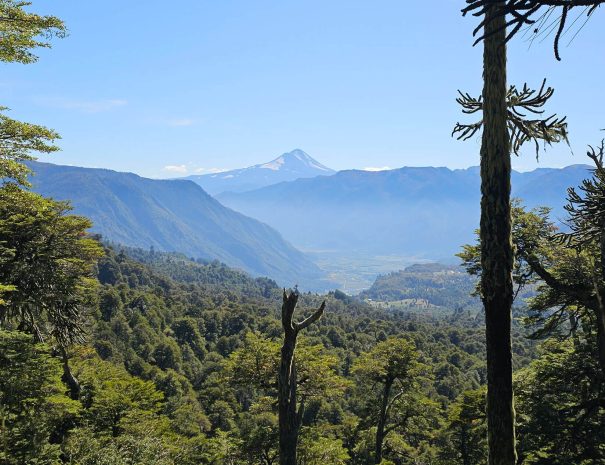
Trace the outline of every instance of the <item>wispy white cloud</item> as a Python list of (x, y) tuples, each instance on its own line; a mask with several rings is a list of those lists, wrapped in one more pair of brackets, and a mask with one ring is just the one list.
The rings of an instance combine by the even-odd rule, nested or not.
[(184, 127), (193, 126), (196, 122), (196, 120), (189, 118), (176, 118), (168, 121), (168, 125), (174, 127)]
[(215, 174), (223, 172), (228, 171), (228, 169), (222, 168), (205, 168), (199, 167), (194, 170), (195, 173), (200, 174)]
[(367, 171), (376, 172), (380, 171), (391, 170), (392, 168), (388, 166), (383, 166), (385, 167), (368, 167), (362, 168), (362, 170)]
[(209, 168), (199, 167), (190, 163), (186, 163), (188, 164), (169, 165), (163, 166), (163, 171), (166, 172), (180, 174), (185, 174), (192, 173), (201, 175), (206, 174), (216, 174), (224, 172), (229, 170), (222, 168)]
[(122, 107), (128, 104), (127, 100), (120, 99), (86, 100), (72, 100), (66, 99), (54, 98), (52, 99), (41, 99), (39, 100), (42, 104), (54, 107), (79, 111), (85, 113), (98, 113), (110, 111), (117, 108)]
[(184, 165), (170, 165), (164, 166), (163, 170), (168, 172), (181, 174), (185, 174), (189, 171), (188, 170), (187, 166), (183, 164)]

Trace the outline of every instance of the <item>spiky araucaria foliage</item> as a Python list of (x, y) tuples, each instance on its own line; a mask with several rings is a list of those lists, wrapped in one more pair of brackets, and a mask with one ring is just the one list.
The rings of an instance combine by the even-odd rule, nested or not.
[(600, 241), (603, 234), (603, 228), (605, 224), (605, 168), (604, 164), (605, 148), (605, 140), (602, 140), (598, 147), (589, 146), (587, 155), (595, 164), (592, 178), (584, 179), (577, 189), (572, 187), (568, 189), (568, 203), (565, 208), (569, 215), (567, 223), (571, 233), (562, 234), (558, 237), (563, 241), (569, 243), (573, 242), (580, 246), (596, 240)]
[[(561, 118), (554, 114), (546, 118), (528, 118), (528, 114), (540, 115), (544, 113), (543, 107), (553, 94), (555, 89), (546, 86), (546, 79), (538, 90), (530, 89), (525, 83), (521, 89), (514, 86), (510, 87), (507, 94), (507, 123), (510, 136), (511, 149), (518, 156), (522, 146), (527, 142), (534, 142), (536, 150), (536, 157), (538, 157), (540, 140), (549, 145), (562, 141), (568, 141), (566, 116)], [(463, 114), (474, 114), (483, 111), (483, 100), (481, 96), (477, 98), (473, 97), (469, 94), (458, 91), (460, 96), (456, 100), (462, 107)], [(459, 140), (467, 140), (474, 136), (483, 126), (483, 119), (473, 123), (467, 124), (457, 123), (452, 133)]]
[[(462, 9), (463, 15), (470, 13), (474, 16), (483, 18), (479, 25), (473, 30), (473, 35), (477, 37), (475, 45), (487, 37), (481, 32), (487, 21), (491, 21), (496, 17), (507, 17), (504, 29), (510, 28), (505, 41), (509, 40), (525, 27), (527, 32), (531, 32), (534, 37), (555, 33), (554, 40), (554, 51), (556, 59), (560, 61), (559, 45), (561, 38), (578, 24), (577, 31), (571, 39), (570, 42), (584, 26), (595, 11), (601, 4), (605, 4), (605, 0), (508, 0), (504, 3), (500, 0), (466, 0), (467, 6)], [(489, 17), (484, 13), (493, 6), (497, 7), (495, 13)], [(574, 10), (579, 12), (575, 18), (570, 17)], [(577, 22), (584, 15), (585, 19), (583, 23)]]

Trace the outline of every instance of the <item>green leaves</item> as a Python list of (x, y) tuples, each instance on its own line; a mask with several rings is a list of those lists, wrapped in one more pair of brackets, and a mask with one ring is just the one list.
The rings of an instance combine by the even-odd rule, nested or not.
[(559, 342), (552, 340), (543, 345), (541, 357), (516, 375), (516, 392), (518, 397), (519, 423), (521, 454), (525, 455), (524, 464), (556, 465), (602, 463), (605, 458), (605, 431), (603, 427), (605, 420), (605, 390), (597, 361), (594, 342), (589, 338), (583, 341), (567, 341)]
[(444, 463), (467, 465), (481, 465), (487, 462), (487, 448), (486, 397), (485, 389), (472, 391), (467, 391), (461, 394), (457, 400), (449, 407), (445, 439), (445, 443), (439, 454)]
[[(557, 232), (557, 228), (549, 218), (550, 209), (546, 208), (536, 208), (528, 211), (524, 208), (519, 199), (512, 199), (512, 240), (515, 252), (515, 259), (513, 269), (513, 281), (516, 286), (515, 298), (526, 288), (536, 283), (537, 279), (527, 260), (530, 255), (544, 259), (549, 259), (560, 251), (560, 247), (556, 247), (549, 239)], [(473, 244), (464, 245), (462, 252), (456, 255), (462, 260), (462, 265), (470, 275), (481, 276), (481, 246), (477, 230), (477, 241)], [(475, 294), (480, 295), (480, 287), (478, 282)]]
[[(60, 38), (64, 37), (66, 32), (63, 22), (54, 16), (42, 16), (25, 10), (32, 2), (16, 0), (0, 0), (0, 61), (28, 64), (36, 61), (37, 57), (31, 50), (50, 47), (50, 40), (55, 37)], [(34, 159), (30, 152), (48, 153), (56, 151), (58, 147), (54, 145), (54, 141), (60, 138), (57, 133), (42, 126), (20, 122), (1, 113), (8, 109), (0, 105), (0, 179), (2, 183), (11, 182), (23, 186), (28, 186), (27, 175), (31, 172), (22, 162)]]
[(21, 333), (0, 330), (0, 463), (8, 465), (19, 465), (27, 463), (35, 463), (46, 464), (55, 463), (59, 455), (59, 446), (51, 443), (50, 436), (66, 420), (74, 417), (79, 411), (80, 407), (79, 403), (71, 400), (65, 394), (65, 388), (61, 382), (61, 368), (58, 360), (51, 357), (47, 346), (35, 344), (31, 336)]
[(0, 189), (0, 282), (14, 288), (4, 296), (5, 303), (0, 304), (0, 324), (14, 324), (28, 330), (41, 341), (50, 336), (61, 348), (80, 340), (83, 333), (82, 309), (91, 303), (96, 282), (93, 278), (93, 265), (103, 252), (98, 243), (87, 235), (86, 231), (92, 224), (85, 218), (66, 214), (70, 207), (65, 202), (57, 202), (23, 190), (13, 185), (7, 185)]
[(366, 382), (375, 383), (381, 383), (392, 382), (396, 380), (405, 380), (408, 378), (413, 378), (418, 373), (421, 368), (418, 360), (418, 356), (414, 346), (410, 341), (402, 338), (390, 338), (385, 341), (378, 343), (369, 351), (361, 355), (356, 361), (352, 370), (355, 375)]
[[(239, 387), (255, 388), (267, 395), (274, 396), (277, 388), (277, 376), (280, 358), (280, 344), (249, 331), (245, 337), (244, 344), (242, 348), (235, 351), (230, 357), (227, 363), (227, 368), (233, 383)], [(327, 354), (323, 346), (310, 344), (301, 338), (297, 347), (295, 359), (298, 376), (298, 391), (300, 398), (309, 399), (320, 397), (329, 397), (342, 392), (348, 385), (346, 381), (335, 373), (338, 360), (335, 356)]]
[(356, 395), (360, 398), (361, 410), (359, 414), (366, 428), (377, 429), (375, 444), (376, 448), (384, 449), (386, 455), (390, 458), (402, 456), (426, 459), (432, 452), (425, 449), (439, 427), (437, 404), (426, 395), (431, 388), (429, 367), (420, 362), (418, 353), (413, 343), (404, 338), (391, 337), (377, 344), (367, 352), (363, 353), (354, 363), (352, 371), (357, 380)]
[(22, 186), (28, 186), (27, 177), (31, 170), (22, 162), (35, 159), (30, 152), (51, 153), (60, 149), (53, 143), (61, 137), (54, 131), (41, 126), (22, 122), (12, 119), (1, 113), (8, 109), (0, 107), (0, 178), (3, 183), (12, 182)]
[(51, 38), (64, 38), (66, 34), (65, 24), (59, 18), (52, 16), (44, 16), (28, 12), (24, 9), (32, 4), (31, 2), (15, 0), (0, 0), (0, 61), (9, 62), (16, 62), (26, 64), (37, 61), (37, 57), (31, 50), (38, 48), (49, 48)]

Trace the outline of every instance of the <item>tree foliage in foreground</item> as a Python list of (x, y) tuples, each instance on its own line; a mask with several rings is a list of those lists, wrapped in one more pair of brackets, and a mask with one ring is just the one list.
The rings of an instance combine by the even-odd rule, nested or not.
[[(37, 57), (33, 51), (38, 48), (49, 48), (51, 39), (64, 37), (66, 31), (64, 23), (58, 18), (53, 16), (36, 14), (28, 11), (31, 2), (16, 0), (0, 0), (0, 62), (14, 62), (26, 64), (37, 61)], [(22, 161), (34, 159), (30, 152), (50, 153), (59, 149), (52, 143), (60, 136), (55, 132), (42, 126), (16, 121), (1, 113), (8, 109), (0, 105), (0, 178), (3, 183), (9, 181), (22, 185), (27, 185), (26, 177), (29, 171)]]
[[(378, 464), (382, 463), (385, 447), (391, 456), (402, 455), (411, 459), (420, 448), (422, 442), (429, 442), (432, 432), (438, 429), (437, 412), (437, 405), (424, 394), (430, 385), (429, 368), (418, 360), (419, 356), (413, 344), (408, 340), (401, 338), (390, 338), (379, 343), (370, 350), (359, 357), (353, 366), (352, 371), (357, 380), (357, 386), (363, 407), (361, 413), (361, 420), (376, 430), (373, 455), (374, 463)], [(398, 437), (395, 441), (390, 441), (389, 435)]]
[[(603, 150), (602, 145), (600, 151), (590, 150), (589, 155), (595, 163), (591, 178), (585, 180), (579, 188), (568, 189), (567, 222), (568, 232), (561, 232), (549, 218), (548, 209), (539, 209), (527, 212), (518, 204), (513, 210), (513, 242), (515, 246), (515, 281), (519, 287), (537, 285), (537, 295), (528, 302), (531, 312), (526, 320), (535, 330), (535, 337), (551, 335), (570, 335), (585, 332), (593, 337), (596, 344), (601, 373), (605, 377), (605, 279), (605, 172), (602, 164)], [(477, 265), (479, 244), (465, 246), (461, 256), (468, 271), (474, 275), (482, 272)]]
[(60, 136), (54, 131), (41, 126), (17, 121), (1, 113), (8, 109), (0, 106), (0, 178), (3, 183), (12, 182), (22, 186), (28, 186), (27, 176), (31, 173), (24, 161), (36, 159), (30, 152), (51, 153), (60, 149), (53, 143)]
[(88, 219), (68, 214), (70, 207), (65, 202), (57, 202), (11, 186), (0, 188), (0, 281), (14, 288), (5, 297), (5, 302), (0, 307), (0, 323), (33, 333), (40, 342), (50, 338), (63, 349), (73, 343), (81, 341), (83, 320), (81, 313), (86, 305), (90, 304), (95, 287), (94, 264), (103, 252), (96, 240), (87, 235), (87, 229), (92, 225)]
[(544, 345), (541, 356), (529, 366), (517, 374), (515, 385), (518, 398), (520, 415), (519, 422), (520, 447), (519, 452), (522, 463), (529, 465), (562, 465), (571, 464), (588, 465), (605, 463), (605, 384), (602, 380), (593, 338), (582, 338), (574, 340), (559, 341), (553, 340)]
[[(590, 179), (585, 180), (579, 189), (569, 188), (568, 232), (560, 232), (550, 219), (546, 208), (527, 212), (519, 205), (513, 210), (514, 240), (516, 256), (515, 277), (518, 286), (533, 286), (536, 292), (528, 302), (529, 310), (524, 322), (532, 329), (532, 338), (546, 339), (542, 356), (517, 375), (516, 390), (519, 396), (520, 453), (523, 463), (555, 464), (574, 463), (603, 463), (605, 459), (605, 439), (601, 433), (605, 409), (603, 357), (602, 298), (605, 287), (603, 256), (602, 200), (605, 196), (604, 170), (598, 165), (601, 159), (594, 151), (589, 152), (597, 165)], [(461, 255), (469, 272), (477, 274), (478, 247), (467, 245)]]
[[(220, 464), (275, 465), (277, 461), (277, 375), (280, 343), (280, 289), (263, 298), (264, 284), (243, 276), (238, 287), (220, 285), (215, 265), (189, 262), (178, 275), (183, 281), (176, 281), (121, 253), (108, 249), (99, 262), (98, 273), (105, 278), (97, 290), (99, 297), (89, 316), (90, 338), (85, 346), (72, 349), (71, 367), (82, 388), (75, 412), (49, 419), (47, 443), (58, 447), (66, 464)], [(318, 325), (313, 325), (297, 346), (298, 393), (306, 398), (298, 448), (298, 461), (306, 465), (341, 464), (364, 465), (374, 464), (378, 413), (384, 388), (371, 373), (385, 373), (387, 354), (410, 368), (394, 386), (390, 400), (401, 390), (405, 392), (392, 403), (383, 450), (383, 463), (406, 465), (411, 463), (466, 464), (480, 463), (486, 452), (483, 392), (475, 390), (486, 384), (481, 321), (454, 315), (437, 318), (376, 309), (349, 297), (327, 295), (328, 312)], [(533, 343), (525, 339), (517, 327), (513, 346), (517, 366), (523, 369), (516, 381), (520, 438), (519, 455), (533, 461), (542, 456), (584, 457), (599, 446), (600, 436), (588, 427), (601, 421), (602, 409), (586, 415), (581, 405), (596, 405), (600, 396), (591, 377), (596, 364), (594, 339), (577, 332), (589, 352), (567, 345), (564, 372), (553, 369), (543, 382), (551, 351), (558, 351), (554, 333), (537, 363), (528, 366)], [(562, 440), (577, 419), (586, 417), (587, 429), (575, 429), (574, 442)], [(139, 250), (138, 256), (164, 269), (167, 261)], [(21, 396), (46, 398), (46, 394), (24, 384)], [(320, 297), (304, 294), (300, 297), (306, 307), (316, 307)], [(556, 447), (565, 444), (576, 444), (575, 456)], [(61, 367), (44, 348), (57, 378)], [(64, 385), (58, 395), (72, 407)], [(226, 270), (225, 283), (237, 278)], [(201, 278), (195, 283), (188, 279), (188, 272)], [(585, 391), (575, 394), (578, 385), (591, 387)]]
[(8, 465), (21, 465), (26, 463), (53, 464), (57, 463), (60, 455), (60, 435), (67, 433), (64, 428), (68, 426), (79, 411), (79, 404), (65, 396), (65, 387), (61, 381), (61, 372), (60, 362), (51, 356), (48, 346), (34, 343), (33, 338), (29, 335), (18, 332), (8, 332), (0, 329), (0, 463)]
[(17, 0), (0, 0), (0, 61), (9, 62), (16, 62), (26, 64), (35, 62), (38, 58), (32, 50), (39, 48), (49, 48), (51, 39), (55, 37), (62, 38), (66, 35), (66, 29), (62, 20), (52, 15), (41, 15), (27, 11), (32, 2)]

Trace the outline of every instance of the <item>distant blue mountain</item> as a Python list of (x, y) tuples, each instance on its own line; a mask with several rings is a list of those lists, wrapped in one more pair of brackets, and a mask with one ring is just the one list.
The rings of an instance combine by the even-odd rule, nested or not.
[(243, 192), (256, 189), (281, 182), (295, 180), (301, 178), (311, 178), (317, 176), (335, 174), (333, 170), (319, 163), (302, 150), (298, 149), (283, 154), (277, 158), (267, 163), (256, 165), (246, 168), (233, 170), (219, 173), (202, 175), (194, 175), (182, 178), (193, 181), (201, 186), (212, 195), (228, 192)]
[(94, 223), (93, 231), (102, 234), (106, 239), (130, 246), (146, 248), (152, 246), (159, 250), (181, 252), (195, 258), (215, 259), (257, 275), (270, 277), (285, 285), (299, 284), (303, 287), (314, 288), (323, 287), (322, 272), (306, 256), (284, 240), (280, 234), (267, 225), (225, 207), (209, 195), (198, 185), (190, 181), (146, 179), (133, 174), (101, 169), (92, 169), (32, 162), (31, 166), (35, 173), (32, 180), (34, 190), (46, 196), (71, 201), (76, 213), (89, 217)]
[[(363, 254), (403, 255), (438, 259), (451, 256), (458, 251), (461, 245), (473, 240), (473, 233), (479, 221), (480, 180), (478, 167), (459, 170), (430, 167), (408, 167), (399, 169), (377, 172), (352, 170), (339, 172), (333, 176), (299, 180), (282, 183), (245, 193), (225, 193), (216, 197), (225, 205), (258, 219), (274, 227), (299, 248), (317, 251), (335, 251), (352, 257)], [(579, 184), (589, 174), (587, 165), (575, 165), (561, 169), (543, 168), (527, 173), (514, 172), (512, 178), (513, 196), (520, 197), (528, 207), (548, 206), (553, 208), (553, 219), (563, 219), (566, 188)], [(282, 221), (283, 211), (300, 212), (295, 221)]]

